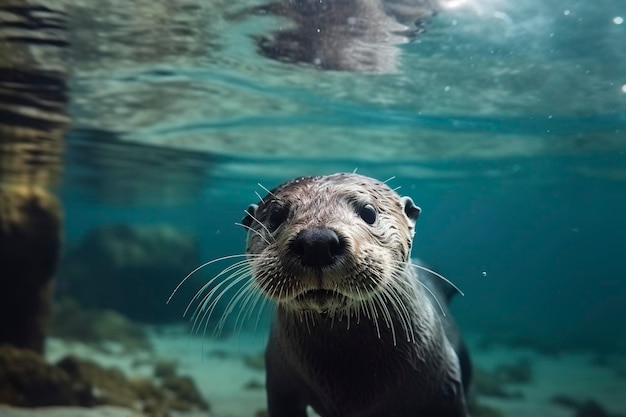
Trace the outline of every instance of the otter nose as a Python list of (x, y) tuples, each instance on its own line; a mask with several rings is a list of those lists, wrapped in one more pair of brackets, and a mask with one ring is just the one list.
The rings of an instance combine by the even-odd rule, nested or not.
[(293, 251), (300, 259), (302, 265), (312, 267), (321, 267), (331, 265), (335, 260), (336, 256), (340, 255), (342, 251), (342, 244), (339, 238), (335, 232), (328, 228), (312, 228), (305, 229), (298, 233), (291, 245)]

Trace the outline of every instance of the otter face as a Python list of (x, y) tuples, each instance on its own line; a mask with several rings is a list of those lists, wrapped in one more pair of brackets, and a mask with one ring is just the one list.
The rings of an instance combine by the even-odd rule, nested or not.
[(248, 227), (247, 252), (255, 283), (267, 297), (287, 308), (295, 310), (325, 312), (350, 309), (389, 287), (390, 282), (401, 277), (409, 258), (415, 223), (421, 211), (409, 197), (401, 197), (382, 182), (356, 174), (335, 174), (328, 176), (299, 178), (276, 187), (257, 205), (251, 205), (243, 222)]

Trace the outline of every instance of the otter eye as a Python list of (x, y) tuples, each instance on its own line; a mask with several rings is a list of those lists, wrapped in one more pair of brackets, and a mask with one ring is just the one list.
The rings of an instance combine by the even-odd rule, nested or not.
[(279, 206), (273, 206), (268, 214), (268, 228), (272, 231), (276, 230), (287, 218), (289, 211), (287, 207)]
[(358, 214), (367, 224), (371, 225), (376, 221), (377, 215), (376, 209), (370, 204), (368, 204), (361, 206), (358, 210)]

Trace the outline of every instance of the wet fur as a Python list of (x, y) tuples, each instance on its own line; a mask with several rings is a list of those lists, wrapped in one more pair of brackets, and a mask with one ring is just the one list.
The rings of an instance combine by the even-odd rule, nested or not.
[[(266, 352), (268, 407), (270, 417), (305, 417), (308, 404), (324, 417), (467, 417), (465, 397), (470, 375), (469, 357), (447, 308), (450, 288), (446, 282), (431, 279), (408, 262), (418, 211), (410, 199), (400, 197), (384, 183), (357, 174), (336, 174), (323, 177), (304, 177), (286, 183), (269, 192), (257, 205), (252, 205), (243, 224), (249, 228), (247, 250), (254, 285), (268, 298), (277, 303), (277, 310)], [(335, 264), (316, 270), (302, 266), (288, 249), (289, 243), (301, 230), (314, 227), (330, 227), (346, 241), (347, 250)], [(373, 204), (377, 213), (376, 223), (367, 224), (357, 214), (362, 204)], [(336, 296), (320, 301), (306, 294), (319, 289), (334, 291)], [(278, 226), (271, 222), (278, 206), (288, 208)]]

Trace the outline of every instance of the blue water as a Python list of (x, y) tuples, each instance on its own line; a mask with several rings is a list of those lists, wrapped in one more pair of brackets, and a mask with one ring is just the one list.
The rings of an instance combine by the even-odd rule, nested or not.
[[(423, 210), (418, 224), (413, 254), (425, 260), (460, 286), (467, 296), (454, 302), (459, 321), (464, 327), (501, 337), (523, 336), (552, 347), (566, 349), (594, 348), (601, 351), (621, 349), (624, 345), (624, 324), (618, 319), (625, 316), (626, 282), (623, 277), (626, 266), (622, 244), (626, 239), (626, 226), (622, 218), (626, 205), (626, 182), (574, 178), (557, 181), (471, 178), (436, 180), (393, 180), (391, 185), (401, 187), (399, 192), (413, 197)], [(256, 201), (254, 191), (261, 191), (256, 182), (271, 187), (281, 181), (259, 177), (244, 180), (216, 178), (216, 182), (230, 191), (221, 191), (222, 196), (198, 195), (196, 201), (165, 206), (157, 202), (129, 207), (124, 204), (108, 205), (76, 198), (70, 194), (66, 197), (67, 235), (70, 240), (78, 239), (91, 228), (102, 224), (119, 223), (143, 224), (168, 223), (197, 234), (202, 241), (203, 255), (206, 260), (243, 251), (245, 234), (235, 223), (240, 220), (247, 205)], [(382, 169), (361, 164), (358, 171), (365, 174), (378, 173)], [(566, 167), (573, 161), (551, 158), (545, 162)], [(531, 168), (539, 162), (518, 160), (517, 164)], [(214, 268), (204, 275), (205, 279), (220, 271)], [(172, 284), (178, 283), (178, 277), (172, 277)], [(549, 178), (550, 170), (543, 173)]]
[[(352, 171), (389, 181), (402, 194), (411, 196), (423, 210), (417, 226), (413, 253), (460, 286), (466, 294), (454, 300), (453, 311), (462, 329), (496, 343), (520, 344), (547, 352), (585, 351), (597, 354), (626, 352), (626, 110), (626, 2), (618, 1), (460, 1), (461, 6), (444, 8), (413, 42), (397, 46), (396, 71), (376, 73), (326, 70), (312, 65), (282, 62), (259, 55), (252, 36), (269, 33), (287, 23), (277, 17), (254, 15), (232, 17), (246, 5), (178, 3), (166, 8), (160, 5), (119, 6), (113, 11), (93, 4), (72, 4), (69, 58), (72, 129), (66, 134), (65, 168), (59, 192), (65, 208), (67, 253), (95, 228), (116, 224), (144, 225), (169, 224), (199, 238), (202, 261), (244, 252), (245, 232), (236, 225), (248, 205), (259, 200), (255, 194), (296, 176)], [(188, 283), (193, 290), (225, 267), (214, 265)], [(183, 276), (160, 277), (173, 289)], [(165, 301), (170, 293), (156, 294)]]
[[(413, 197), (425, 211), (419, 224), (414, 253), (457, 282), (468, 295), (456, 305), (462, 325), (494, 334), (517, 334), (552, 345), (614, 350), (623, 348), (626, 325), (614, 319), (625, 316), (626, 262), (621, 254), (626, 237), (626, 137), (626, 75), (625, 26), (618, 18), (626, 13), (620, 2), (608, 1), (591, 5), (583, 2), (545, 5), (488, 2), (442, 11), (417, 41), (400, 47), (400, 70), (390, 74), (324, 71), (304, 65), (278, 63), (256, 54), (249, 34), (268, 31), (268, 18), (251, 17), (242, 21), (214, 21), (215, 45), (179, 40), (195, 47), (159, 55), (154, 45), (143, 59), (133, 59), (133, 50), (142, 48), (127, 37), (128, 16), (124, 11), (107, 25), (75, 28), (85, 38), (104, 33), (117, 54), (101, 54), (83, 62), (77, 52), (72, 112), (77, 126), (67, 135), (66, 178), (62, 191), (68, 212), (67, 239), (78, 240), (92, 227), (113, 222), (170, 223), (199, 235), (205, 259), (242, 252), (244, 235), (235, 225), (245, 207), (254, 200), (258, 182), (270, 188), (294, 176), (355, 170), (384, 180), (395, 175), (394, 184)], [(200, 23), (203, 14), (187, 18)]]

